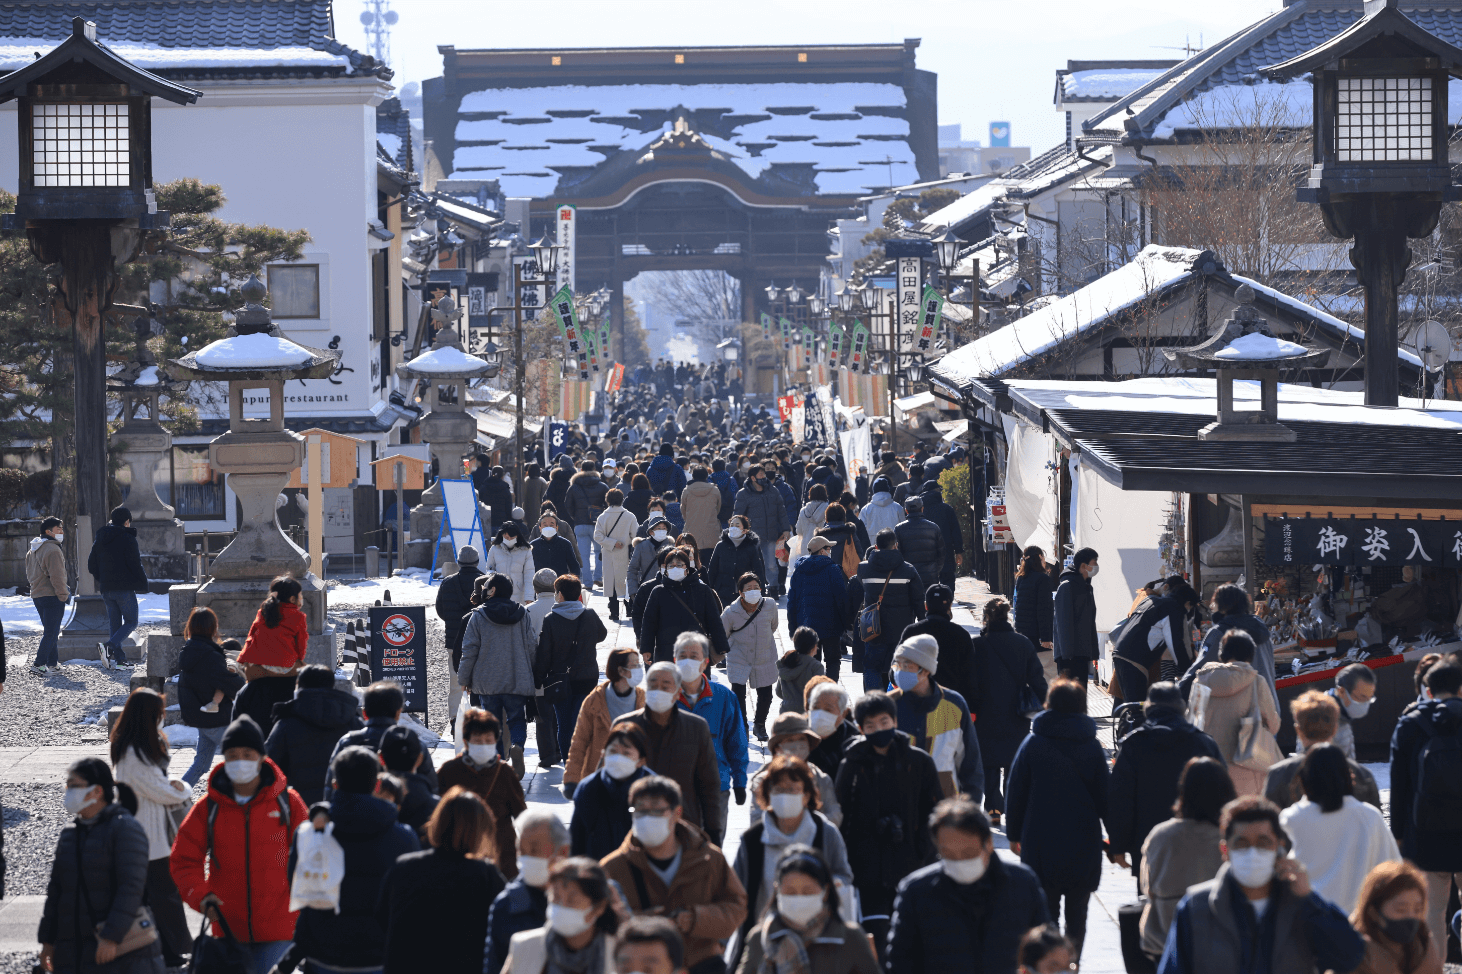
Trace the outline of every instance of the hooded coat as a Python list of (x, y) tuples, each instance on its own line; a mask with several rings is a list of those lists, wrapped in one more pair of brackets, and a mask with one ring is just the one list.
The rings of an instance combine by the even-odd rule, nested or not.
[[(1268, 771), (1235, 766), (1233, 760), (1238, 744), (1241, 720), (1253, 714), (1255, 694), (1251, 692), (1260, 676), (1249, 662), (1209, 662), (1198, 671), (1197, 682), (1207, 687), (1210, 694), (1204, 713), (1203, 729), (1217, 744), (1239, 794), (1261, 794)], [(1263, 726), (1271, 733), (1278, 732), (1280, 719), (1273, 697), (1261, 687), (1257, 695)]]
[(673, 457), (666, 455), (655, 456), (645, 472), (655, 496), (661, 496), (668, 491), (673, 493), (678, 497), (686, 486), (685, 472), (675, 461)]
[(284, 774), (308, 806), (322, 800), (331, 757), (338, 742), (344, 734), (364, 727), (355, 695), (332, 688), (304, 688), (297, 691), (293, 699), (273, 705), (274, 722), (266, 744), (266, 752)]
[(721, 528), (719, 514), (722, 502), (721, 492), (717, 486), (707, 481), (691, 481), (679, 497), (686, 531), (693, 535), (705, 547), (709, 539), (717, 537)]
[(98, 592), (120, 591), (124, 592), (143, 593), (148, 592), (148, 579), (142, 564), (135, 527), (123, 527), (108, 523), (98, 530), (88, 560), (88, 569), (95, 579)]
[(728, 532), (721, 532), (720, 539), (715, 545), (707, 571), (706, 580), (715, 592), (723, 605), (729, 606), (738, 596), (737, 583), (743, 573), (751, 572), (761, 580), (765, 591), (768, 584), (768, 577), (763, 555), (760, 536), (753, 531), (746, 531), (740, 538), (732, 540)]
[(859, 516), (866, 527), (870, 537), (876, 541), (877, 532), (885, 528), (893, 528), (905, 518), (903, 507), (895, 502), (890, 490), (875, 490), (868, 502), (859, 510)]
[(793, 711), (801, 712), (804, 706), (805, 685), (815, 676), (825, 675), (825, 667), (815, 656), (796, 652), (789, 652), (778, 659), (776, 665), (777, 677), (775, 693), (783, 701), (777, 713), (785, 713)]
[(904, 560), (915, 568), (921, 580), (921, 595), (928, 587), (940, 582), (948, 545), (938, 524), (922, 514), (909, 514), (895, 529), (898, 540), (898, 547)]
[(32, 598), (55, 597), (66, 603), (70, 599), (64, 552), (61, 544), (51, 537), (38, 537), (31, 539), (25, 561), (27, 580)]
[(800, 510), (796, 519), (796, 532), (801, 542), (802, 550), (806, 551), (806, 546), (817, 530), (825, 524), (825, 513), (829, 505), (829, 501), (808, 501)]
[[(626, 571), (626, 588), (629, 598), (633, 599), (640, 587), (658, 572), (658, 554), (664, 549), (675, 544), (668, 532), (669, 524), (661, 513), (650, 514), (641, 527), (642, 535), (633, 542), (633, 550)], [(651, 535), (657, 525), (663, 525), (667, 530), (667, 537), (662, 541), (656, 542)]]
[(729, 654), (729, 647), (720, 618), (722, 607), (713, 590), (700, 579), (698, 570), (688, 569), (686, 577), (678, 582), (666, 578), (650, 595), (644, 611), (639, 640), (640, 652), (651, 657), (653, 662), (672, 660), (674, 642), (681, 633), (690, 631), (700, 632), (710, 640), (712, 652), (718, 660)]
[(598, 473), (591, 471), (582, 471), (573, 475), (565, 495), (564, 505), (564, 513), (575, 526), (592, 526), (599, 515), (607, 506), (605, 498), (608, 490)]
[(1400, 844), (1402, 855), (1422, 870), (1430, 872), (1462, 872), (1462, 842), (1457, 841), (1457, 832), (1423, 828), (1418, 824), (1416, 814), (1419, 784), (1417, 763), (1422, 749), (1433, 737), (1462, 734), (1462, 697), (1439, 700), (1426, 700), (1399, 720), (1391, 741), (1391, 765), (1390, 820), (1392, 831)]
[(1096, 891), (1101, 878), (1102, 822), (1107, 812), (1109, 770), (1102, 747), (1096, 738), (1096, 723), (1087, 715), (1043, 710), (1032, 722), (1031, 733), (1018, 749), (1007, 778), (1005, 819), (1008, 837), (1021, 843), (1021, 861), (1032, 869), (1047, 888)]
[(622, 506), (606, 508), (595, 523), (593, 539), (601, 547), (603, 568), (602, 577), (605, 597), (612, 599), (625, 599), (629, 597), (626, 580), (633, 546), (639, 526), (633, 515)]
[(484, 574), (500, 573), (508, 577), (513, 587), (513, 598), (518, 601), (531, 601), (533, 594), (533, 576), (536, 570), (533, 550), (521, 536), (510, 549), (502, 540), (495, 542), (487, 550), (484, 567)]
[(608, 634), (603, 622), (594, 610), (583, 607), (581, 603), (560, 603), (544, 617), (534, 659), (535, 684), (542, 687), (560, 680), (592, 687), (599, 674), (597, 647)]
[(537, 642), (531, 621), (524, 606), (508, 599), (492, 598), (469, 614), (463, 639), (462, 656), (457, 675), (458, 682), (466, 691), (479, 694), (533, 696), (535, 689), (533, 663)]

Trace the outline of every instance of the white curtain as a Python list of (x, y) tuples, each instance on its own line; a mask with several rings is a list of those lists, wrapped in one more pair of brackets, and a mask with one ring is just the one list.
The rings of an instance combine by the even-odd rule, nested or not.
[(1090, 547), (1099, 553), (1099, 572), (1093, 583), (1097, 605), (1097, 629), (1104, 635), (1126, 616), (1140, 585), (1159, 577), (1161, 570), (1159, 542), (1172, 496), (1171, 492), (1123, 491), (1100, 477), (1090, 465), (1083, 464), (1074, 469), (1075, 515), (1073, 534), (1077, 548)]
[(1024, 422), (1016, 421), (1006, 423), (1008, 450), (1005, 499), (1014, 540), (1021, 549), (1034, 543), (1045, 550), (1049, 559), (1061, 557), (1053, 548), (1058, 516), (1059, 502), (1051, 471), (1046, 465), (1057, 457), (1055, 438)]

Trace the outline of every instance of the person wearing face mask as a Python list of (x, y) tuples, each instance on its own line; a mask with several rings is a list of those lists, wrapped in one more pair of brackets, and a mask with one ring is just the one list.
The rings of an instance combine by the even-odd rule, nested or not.
[(523, 789), (516, 775), (499, 760), (498, 743), (503, 727), (495, 715), (485, 710), (471, 709), (466, 712), (462, 723), (465, 751), (444, 763), (438, 771), (439, 786), (445, 790), (460, 786), (477, 794), (492, 812), (496, 827), (494, 842), (497, 851), (496, 866), (508, 880), (517, 877), (518, 871), (514, 850), (513, 820), (527, 809)]
[(206, 798), (192, 806), (174, 841), (169, 868), (185, 904), (213, 919), (212, 937), (223, 937), (222, 916), (231, 931), (250, 953), (252, 974), (267, 974), (284, 955), (293, 939), (297, 915), (289, 910), (288, 862), (295, 828), (308, 819), (308, 808), (277, 766), (264, 755), (264, 734), (251, 718), (244, 716), (232, 721), (222, 739), (224, 762), (210, 773)]
[[(747, 515), (750, 529), (758, 536), (762, 548), (763, 562), (769, 572), (776, 564), (776, 549), (790, 538), (792, 526), (785, 499), (772, 485), (765, 469), (759, 463), (747, 469), (747, 484), (737, 494), (733, 507), (733, 514)], [(768, 579), (769, 584), (775, 584), (774, 580)]]
[(605, 751), (612, 725), (622, 717), (645, 706), (644, 670), (639, 655), (632, 649), (622, 648), (611, 651), (605, 665), (605, 680), (588, 694), (580, 708), (564, 768), (563, 789), (566, 796), (572, 798), (578, 785), (593, 773)]
[(731, 606), (736, 600), (740, 579), (749, 573), (761, 581), (764, 589), (768, 575), (760, 537), (750, 527), (750, 520), (744, 515), (733, 515), (711, 552), (705, 581), (714, 589), (723, 606)]
[(645, 766), (647, 746), (643, 732), (631, 725), (621, 724), (610, 732), (603, 754), (602, 765), (581, 782), (573, 794), (574, 807), (570, 827), (572, 853), (600, 860), (619, 847), (632, 826), (628, 797), (629, 790), (635, 782), (653, 773)]
[(681, 674), (676, 664), (666, 661), (653, 664), (646, 671), (646, 707), (624, 716), (619, 723), (636, 725), (645, 735), (647, 746), (646, 765), (657, 774), (672, 779), (680, 787), (686, 820), (712, 835), (724, 828), (721, 812), (721, 783), (719, 765), (710, 727), (702, 717), (676, 704), (680, 696)]
[(559, 518), (551, 513), (544, 513), (537, 523), (538, 536), (530, 544), (535, 571), (551, 569), (556, 576), (567, 574), (579, 575), (581, 570), (578, 551), (572, 539), (572, 530), (565, 538), (565, 530)]
[(1441, 974), (1443, 969), (1442, 946), (1431, 934), (1426, 924), (1427, 887), (1424, 876), (1414, 866), (1404, 862), (1387, 862), (1376, 866), (1365, 879), (1351, 922), (1364, 939), (1366, 947), (1365, 958), (1355, 974)]
[[(821, 739), (810, 730), (806, 716), (798, 712), (788, 712), (777, 716), (772, 723), (772, 733), (767, 749), (771, 760), (784, 756), (806, 762), (816, 787), (818, 802), (818, 812), (836, 827), (842, 823), (842, 809), (838, 802), (834, 779), (821, 768), (810, 762), (810, 754), (821, 744)], [(763, 781), (769, 770), (770, 762), (751, 777), (748, 788), (753, 798), (760, 795)], [(762, 820), (764, 806), (754, 800), (749, 813), (753, 826)]]
[(74, 762), (67, 771), (63, 803), (71, 820), (61, 831), (54, 853), (38, 935), (40, 944), (39, 969), (48, 972), (95, 972), (99, 974), (163, 974), (162, 941), (158, 940), (121, 954), (118, 949), (143, 907), (147, 882), (149, 842), (145, 829), (123, 806), (131, 796), (127, 786), (115, 783), (110, 770), (102, 759), (91, 757)]
[(448, 717), (454, 721), (460, 705), (462, 690), (456, 679), (456, 669), (460, 665), (461, 643), (465, 625), (465, 617), (472, 607), (471, 600), (477, 579), (484, 575), (478, 566), (480, 555), (476, 547), (464, 544), (457, 553), (458, 571), (442, 579), (435, 602), (435, 610), (445, 627), (444, 645), (450, 655), (451, 667), (448, 709)]
[(595, 684), (598, 673), (597, 648), (607, 635), (607, 630), (595, 611), (586, 607), (582, 601), (583, 585), (577, 577), (569, 575), (558, 578), (555, 583), (556, 604), (543, 623), (534, 659), (534, 684), (542, 689), (539, 706), (553, 708), (557, 727), (557, 749), (560, 754), (569, 752), (580, 708)]
[(1278, 974), (1307, 974), (1314, 971), (1355, 971), (1365, 957), (1365, 943), (1340, 910), (1313, 891), (1305, 865), (1287, 855), (1289, 839), (1281, 825), (1279, 810), (1270, 802), (1256, 795), (1241, 796), (1224, 807), (1220, 822), (1224, 863), (1214, 879), (1191, 887), (1178, 905), (1158, 968), (1160, 974), (1228, 974), (1240, 971), (1266, 970)]
[[(1296, 753), (1272, 766), (1267, 772), (1263, 795), (1282, 809), (1295, 804), (1305, 795), (1298, 772), (1308, 749), (1333, 740), (1339, 725), (1339, 705), (1334, 696), (1310, 689), (1289, 703), (1296, 736)], [(1378, 809), (1382, 808), (1378, 786), (1372, 772), (1363, 765), (1348, 759), (1356, 799)]]
[(836, 777), (837, 797), (844, 816), (840, 829), (846, 844), (862, 909), (862, 926), (873, 936), (881, 958), (897, 886), (905, 876), (935, 860), (935, 847), (928, 828), (929, 816), (944, 796), (933, 759), (897, 730), (897, 704), (885, 693), (877, 691), (863, 694), (854, 705), (854, 720), (862, 734), (848, 744)]
[[(828, 676), (837, 681), (841, 667), (843, 634), (851, 622), (848, 610), (848, 581), (841, 556), (834, 558), (838, 548), (837, 541), (820, 533), (808, 541), (805, 554), (796, 563), (786, 602), (789, 632), (806, 627), (816, 633), (822, 652), (821, 665)], [(794, 709), (796, 705), (784, 697), (783, 709)], [(841, 511), (841, 505), (831, 505), (829, 511)], [(845, 546), (844, 553), (855, 555), (857, 549), (850, 550)]]
[(727, 657), (729, 649), (721, 619), (722, 607), (714, 592), (700, 577), (694, 566), (694, 554), (689, 548), (676, 547), (665, 557), (665, 580), (652, 591), (646, 603), (639, 633), (639, 648), (647, 663), (672, 659), (677, 638), (684, 633), (696, 633), (706, 636), (717, 659)]
[(681, 678), (677, 706), (703, 718), (710, 729), (719, 770), (719, 818), (717, 827), (705, 829), (718, 846), (724, 838), (731, 794), (733, 790), (738, 806), (746, 802), (747, 760), (747, 738), (744, 714), (735, 699), (734, 693), (726, 686), (709, 678), (709, 642), (697, 633), (683, 631), (674, 643), (675, 663)]
[(1077, 681), (1085, 687), (1089, 680), (1091, 662), (1100, 655), (1096, 625), (1096, 602), (1091, 580), (1098, 573), (1098, 552), (1090, 548), (1081, 548), (1074, 554), (1072, 568), (1061, 574), (1054, 599), (1052, 633), (1056, 666), (1061, 676)]
[(605, 873), (619, 885), (627, 905), (634, 913), (657, 912), (673, 922), (686, 940), (686, 965), (693, 974), (707, 974), (724, 970), (721, 942), (732, 936), (747, 915), (747, 893), (719, 849), (711, 843), (705, 832), (688, 821), (683, 813), (680, 786), (668, 778), (657, 774), (636, 781), (629, 793), (634, 825), (621, 846), (602, 861)]
[(607, 507), (594, 524), (593, 540), (602, 557), (602, 571), (603, 593), (609, 600), (609, 619), (619, 622), (619, 601), (624, 599), (627, 609), (629, 599), (626, 581), (633, 543), (639, 528), (638, 522), (623, 506), (623, 493), (616, 487), (605, 494)]
[(632, 552), (626, 571), (626, 590), (631, 601), (635, 599), (641, 586), (653, 578), (659, 567), (659, 555), (674, 546), (669, 531), (669, 525), (662, 513), (650, 512), (640, 528), (641, 536), (633, 541)]
[[(722, 499), (720, 490), (709, 480), (709, 471), (704, 464), (697, 463), (691, 469), (691, 480), (680, 496), (681, 510), (686, 531), (707, 542), (720, 534), (721, 524), (719, 517)], [(709, 563), (712, 557), (712, 549), (708, 546), (699, 552), (702, 563)]]
[(964, 797), (941, 800), (927, 821), (940, 860), (913, 872), (900, 887), (888, 936), (887, 963), (888, 974), (941, 974), (952, 971), (978, 971), (984, 974), (1015, 974), (1019, 946), (1026, 932), (1046, 924), (1049, 915), (1039, 882), (1029, 867), (1001, 858), (995, 851), (991, 825), (979, 805)]
[(520, 602), (532, 602), (533, 575), (536, 570), (533, 551), (521, 534), (521, 530), (514, 522), (503, 525), (496, 541), (489, 547), (484, 570), (485, 574), (499, 573), (507, 577), (511, 582)]
[(805, 708), (809, 730), (820, 739), (809, 754), (809, 762), (835, 780), (847, 742), (859, 735), (859, 730), (847, 716), (851, 701), (848, 690), (825, 676), (811, 678), (805, 689)]
[(1356, 757), (1353, 721), (1365, 717), (1375, 700), (1377, 684), (1374, 672), (1362, 663), (1353, 663), (1341, 669), (1335, 678), (1335, 686), (1326, 692), (1340, 704), (1340, 721), (1333, 743), (1340, 748), (1347, 758), (1354, 761)]
[(738, 584), (739, 596), (726, 607), (721, 616), (730, 648), (727, 660), (727, 674), (741, 709), (743, 721), (747, 718), (747, 692), (749, 686), (757, 692), (754, 732), (758, 740), (767, 740), (766, 721), (772, 702), (772, 687), (777, 677), (777, 654), (775, 632), (778, 622), (778, 609), (775, 603), (763, 597), (761, 577), (748, 571), (740, 577)]
[(458, 680), (473, 696), (474, 704), (495, 714), (508, 728), (511, 744), (503, 749), (512, 762), (514, 772), (520, 779), (524, 773), (523, 752), (527, 734), (525, 708), (536, 687), (533, 665), (538, 640), (531, 619), (523, 605), (513, 599), (514, 585), (505, 575), (491, 574), (478, 580), (476, 600), (479, 604), (467, 618)]
[(51, 515), (42, 521), (40, 534), (30, 542), (25, 559), (26, 574), (32, 600), (44, 631), (30, 672), (44, 678), (58, 666), (58, 641), (66, 606), (70, 599), (63, 543), (64, 539), (63, 521)]
[(932, 635), (916, 635), (900, 643), (893, 658), (895, 689), (889, 694), (898, 707), (898, 728), (911, 736), (916, 746), (934, 757), (945, 798), (962, 792), (978, 802), (983, 800), (984, 774), (979, 743), (968, 706), (960, 694), (937, 683), (934, 678), (939, 665), (939, 645)]
[(502, 889), (492, 901), (487, 920), (485, 947), (479, 951), (479, 966), (470, 974), (499, 974), (508, 956), (513, 935), (542, 927), (548, 914), (547, 889), (552, 868), (571, 855), (569, 831), (557, 815), (548, 809), (538, 808), (522, 813), (516, 822), (519, 875)]
[(521, 932), (512, 937), (509, 956), (502, 971), (516, 974), (612, 974), (616, 934), (621, 921), (605, 871), (599, 864), (585, 857), (572, 857), (556, 864), (550, 875), (546, 923), (540, 929)]
[(844, 907), (835, 874), (818, 850), (801, 843), (789, 845), (775, 862), (775, 871), (767, 878), (772, 894), (765, 897), (767, 906), (753, 927), (748, 922), (739, 964), (728, 969), (742, 974), (782, 970), (788, 961), (806, 965), (790, 968), (812, 974), (881, 974), (882, 969), (861, 926), (839, 915)]

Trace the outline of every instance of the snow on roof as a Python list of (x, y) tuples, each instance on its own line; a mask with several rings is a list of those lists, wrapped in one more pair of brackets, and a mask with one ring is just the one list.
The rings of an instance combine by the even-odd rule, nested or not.
[[(124, 59), (147, 70), (192, 68), (199, 69), (270, 67), (350, 67), (349, 57), (307, 47), (247, 48), (208, 48), (164, 47), (152, 44), (120, 43), (106, 43), (106, 47)], [(0, 70), (16, 70), (32, 63), (37, 52), (44, 55), (59, 45), (57, 40), (7, 37), (0, 41)]]
[(1241, 336), (1214, 354), (1214, 358), (1238, 360), (1259, 360), (1276, 359), (1305, 354), (1308, 350), (1305, 346), (1257, 332)]
[(621, 151), (639, 152), (682, 113), (696, 115), (699, 134), (754, 179), (774, 164), (814, 163), (819, 193), (856, 194), (889, 183), (889, 164), (871, 161), (891, 157), (896, 183), (916, 175), (903, 89), (894, 84), (863, 83), (798, 84), (794, 83), (724, 84), (575, 85), (488, 89), (469, 93), (461, 101), (459, 114), (489, 116), (458, 119), (452, 178), (493, 173), (507, 196), (545, 195), (565, 168), (596, 166)]
[(1170, 139), (1177, 130), (1240, 128), (1252, 126), (1261, 120), (1264, 127), (1310, 128), (1313, 99), (1313, 88), (1309, 80), (1280, 84), (1267, 82), (1250, 85), (1231, 85), (1208, 89), (1177, 105), (1164, 116), (1154, 129), (1153, 138)]
[[(1318, 307), (1240, 275), (1233, 275), (1234, 280), (1252, 287), (1255, 291), (1304, 314), (1312, 318), (1322, 325), (1345, 336), (1349, 340), (1364, 347), (1364, 330), (1341, 319)], [(1417, 369), (1423, 368), (1420, 358), (1403, 347), (1398, 349), (1398, 358)]]
[(1103, 68), (1065, 72), (1061, 73), (1062, 97), (1066, 100), (1113, 100), (1124, 97), (1143, 85), (1167, 72), (1168, 68)]
[(218, 340), (201, 349), (195, 356), (195, 361), (199, 367), (219, 369), (262, 369), (295, 367), (310, 361), (314, 357), (310, 351), (292, 341), (267, 334), (255, 333)]
[(134, 386), (147, 386), (158, 385), (160, 382), (157, 366), (147, 366), (140, 371), (134, 382)]
[(378, 130), (376, 135), (378, 144), (383, 148), (388, 156), (393, 160), (399, 157), (402, 141), (400, 136), (392, 133), (384, 132)]
[(998, 179), (987, 183), (923, 218), (922, 224), (929, 227), (949, 227), (960, 223), (997, 201), (1009, 191), (1014, 184), (1006, 179)]
[(940, 362), (941, 370), (975, 376), (998, 376), (1116, 314), (1140, 303), (1155, 291), (1192, 276), (1192, 261), (1200, 251), (1149, 245), (1131, 262), (1081, 289), (946, 355)]
[(489, 368), (489, 363), (483, 359), (469, 354), (453, 346), (445, 346), (427, 351), (406, 363), (410, 370), (419, 374), (461, 375), (478, 372)]

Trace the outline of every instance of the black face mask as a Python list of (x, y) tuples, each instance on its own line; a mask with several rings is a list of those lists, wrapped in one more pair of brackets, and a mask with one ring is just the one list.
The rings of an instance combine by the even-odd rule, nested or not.
[(1421, 920), (1415, 918), (1391, 919), (1382, 917), (1382, 930), (1386, 937), (1399, 945), (1405, 945), (1414, 941), (1420, 929)]
[(876, 748), (883, 748), (888, 747), (892, 743), (897, 732), (895, 727), (882, 730), (867, 734), (865, 736), (869, 743)]

